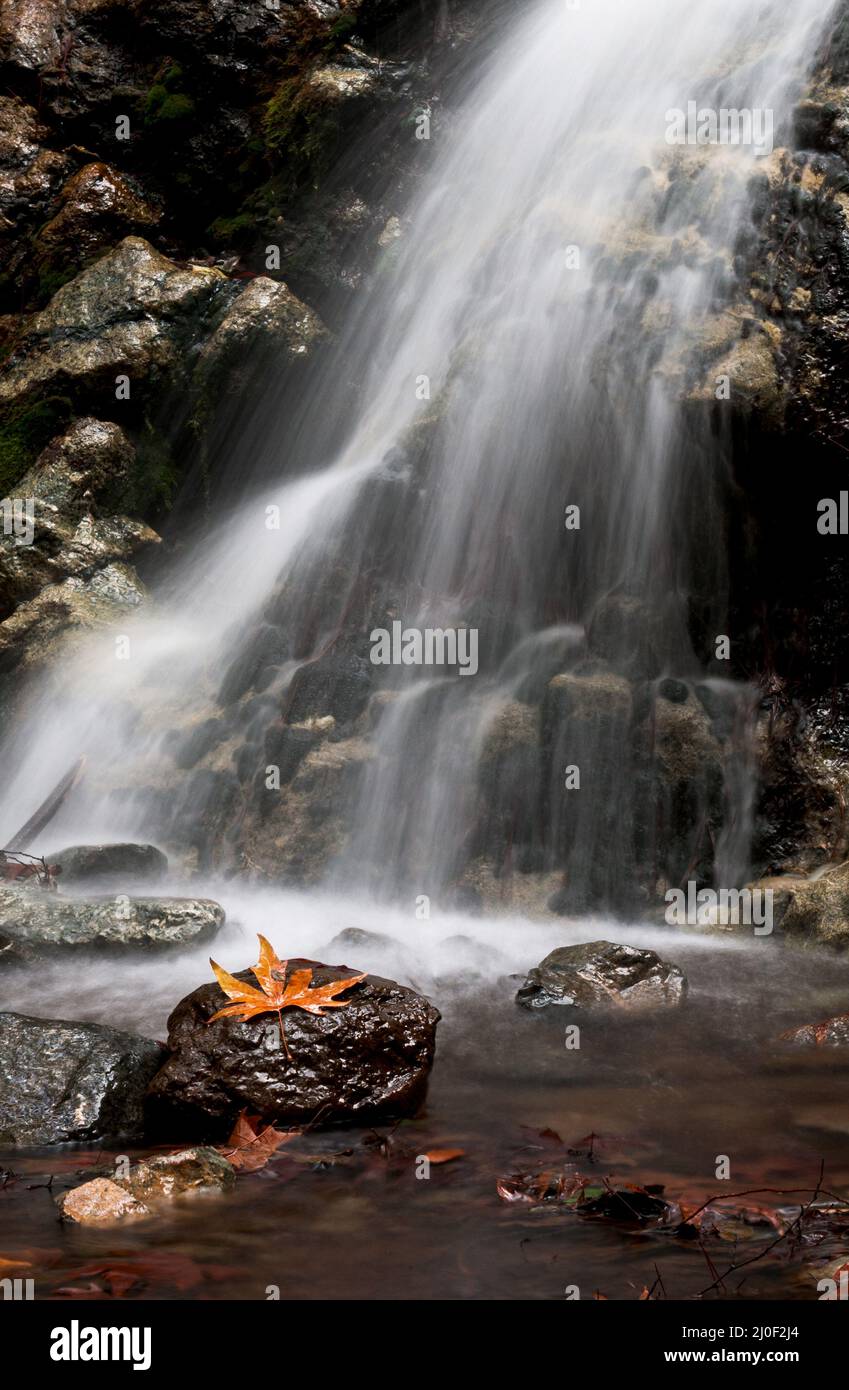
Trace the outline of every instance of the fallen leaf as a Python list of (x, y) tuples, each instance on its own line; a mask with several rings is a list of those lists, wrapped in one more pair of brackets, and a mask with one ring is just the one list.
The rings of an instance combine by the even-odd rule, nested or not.
[(240, 981), (211, 959), (210, 964), (225, 995), (234, 1001), (216, 1012), (207, 1021), (208, 1025), (223, 1017), (232, 1016), (246, 1020), (268, 1012), (277, 1012), (281, 1038), (287, 1057), (291, 1057), (283, 1028), (282, 1012), (284, 1008), (294, 1007), (319, 1016), (327, 1009), (346, 1007), (350, 1001), (335, 998), (366, 978), (365, 973), (319, 986), (309, 987), (314, 973), (312, 968), (294, 971), (287, 982), (288, 961), (281, 961), (266, 938), (259, 934), (260, 956), (259, 963), (251, 968), (261, 987), (257, 989)]
[(277, 1130), (270, 1125), (261, 1130), (257, 1130), (254, 1122), (243, 1109), (226, 1144), (218, 1148), (236, 1170), (247, 1172), (260, 1171), (280, 1147), (302, 1132), (296, 1128), (285, 1132)]
[(443, 1148), (439, 1149), (432, 1149), (425, 1152), (424, 1156), (434, 1165), (438, 1165), (448, 1163), (465, 1156), (465, 1150), (457, 1148)]

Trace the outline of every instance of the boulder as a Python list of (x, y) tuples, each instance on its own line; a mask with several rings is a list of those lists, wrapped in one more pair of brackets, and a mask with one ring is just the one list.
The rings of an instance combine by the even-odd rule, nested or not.
[[(772, 896), (773, 927), (776, 934), (801, 947), (828, 947), (840, 952), (849, 948), (849, 863), (811, 878), (789, 875), (763, 878), (748, 886), (753, 891), (770, 892)], [(735, 930), (737, 925), (732, 923), (728, 929)]]
[(842, 1014), (825, 1020), (817, 1024), (808, 1024), (786, 1031), (780, 1035), (780, 1040), (800, 1047), (849, 1047), (849, 1014)]
[(46, 587), (20, 606), (0, 624), (0, 675), (19, 667), (21, 672), (43, 668), (61, 645), (67, 656), (66, 637), (83, 637), (91, 631), (114, 623), (146, 602), (147, 591), (132, 568), (124, 563), (109, 563), (86, 578), (71, 577)]
[(96, 878), (99, 882), (121, 883), (159, 879), (168, 871), (168, 859), (160, 850), (149, 844), (119, 843), (119, 844), (75, 846), (52, 852), (46, 856), (48, 863), (61, 867), (63, 888), (70, 883), (88, 881)]
[(100, 394), (114, 401), (116, 375), (124, 374), (147, 389), (157, 380), (162, 380), (180, 363), (189, 333), (198, 334), (204, 316), (235, 291), (220, 271), (194, 266), (183, 270), (139, 237), (130, 236), (58, 290), (46, 308), (32, 318), (13, 349), (0, 384), (0, 408), (7, 408), (43, 394)]
[[(151, 1122), (163, 1131), (201, 1138), (225, 1138), (243, 1108), (267, 1122), (289, 1126), (318, 1121), (322, 1124), (371, 1123), (413, 1114), (423, 1101), (434, 1054), (436, 1025), (441, 1015), (424, 997), (390, 980), (370, 975), (347, 995), (346, 1006), (321, 1016), (290, 1008), (283, 1015), (289, 1058), (282, 1044), (277, 1017), (273, 1012), (245, 1021), (229, 1016), (209, 1023), (211, 1016), (229, 1002), (217, 983), (204, 984), (181, 1001), (169, 1018), (168, 1057), (148, 1088), (148, 1111)], [(318, 985), (357, 973), (298, 959), (289, 963), (293, 969), (313, 966)], [(247, 970), (236, 977), (256, 987), (254, 974)]]
[(37, 458), (33, 466), (16, 487), (20, 497), (31, 497), (54, 507), (67, 516), (79, 515), (91, 509), (91, 502), (119, 512), (121, 497), (127, 486), (136, 462), (135, 450), (119, 425), (87, 416), (76, 419), (64, 433), (53, 439)]
[(143, 1095), (164, 1054), (160, 1044), (126, 1033), (89, 1023), (42, 1019), (11, 1013), (0, 1014), (0, 1144), (29, 1146), (134, 1136), (142, 1129)]
[(80, 265), (123, 236), (155, 227), (160, 215), (115, 169), (102, 162), (92, 162), (79, 169), (61, 189), (59, 210), (40, 230), (36, 239), (36, 263)]
[(594, 942), (554, 950), (536, 967), (530, 970), (524, 984), (516, 995), (517, 1002), (527, 1009), (539, 1009), (554, 1005), (578, 1008), (619, 1007), (632, 1011), (682, 1005), (687, 994), (687, 980), (679, 968), (663, 960), (654, 951), (605, 941)]
[(0, 931), (11, 940), (22, 954), (36, 956), (55, 950), (89, 948), (164, 948), (194, 945), (212, 937), (224, 922), (225, 914), (218, 904), (210, 900), (183, 898), (130, 898), (123, 896), (94, 899), (66, 899), (60, 895), (0, 887)]
[(291, 292), (285, 283), (259, 275), (239, 294), (204, 345), (198, 361), (198, 375), (207, 386), (214, 385), (230, 393), (239, 391), (246, 365), (245, 354), (257, 350), (273, 353), (275, 362), (279, 362), (280, 355), (294, 362), (308, 358), (317, 344), (327, 335), (318, 317)]

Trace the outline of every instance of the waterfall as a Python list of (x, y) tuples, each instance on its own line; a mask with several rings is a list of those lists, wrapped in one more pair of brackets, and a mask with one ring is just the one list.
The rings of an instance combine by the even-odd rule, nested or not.
[[(364, 696), (338, 712), (329, 745), (368, 744), (335, 789), (329, 815), (345, 807), (346, 831), (321, 868), (328, 880), (385, 892), (469, 891), (518, 872), (554, 876), (569, 908), (631, 907), (647, 884), (714, 872), (745, 875), (752, 777), (721, 774), (722, 701), (738, 699), (712, 649), (713, 635), (726, 632), (723, 516), (726, 446), (693, 393), (703, 346), (717, 318), (746, 297), (738, 275), (739, 238), (750, 220), (750, 177), (771, 164), (767, 147), (670, 142), (676, 110), (767, 112), (780, 145), (831, 0), (721, 0), (709, 7), (668, 0), (536, 0), (520, 10), (480, 66), (461, 105), (433, 139), (429, 169), (405, 214), (394, 260), (374, 276), (300, 414), (298, 458), (316, 449), (298, 477), (287, 476), (287, 423), (269, 411), (268, 446), (279, 458), (278, 481), (248, 495), (157, 589), (150, 609), (115, 632), (99, 632), (38, 690), (2, 756), (11, 773), (0, 799), (0, 844), (25, 820), (74, 756), (87, 755), (87, 776), (49, 832), (57, 841), (148, 837), (195, 853), (200, 868), (234, 859), (247, 831), (271, 748), (318, 747), (325, 709), (305, 702), (310, 680), (354, 683)], [(403, 630), (475, 633), (478, 671), (373, 664), (373, 632)], [(655, 750), (664, 738), (686, 761), (700, 747), (706, 765), (658, 783)], [(720, 820), (726, 828), (718, 869), (709, 842)], [(318, 451), (330, 434), (344, 440), (330, 457)], [(694, 610), (706, 640), (693, 640)], [(356, 364), (357, 391), (344, 390)]]

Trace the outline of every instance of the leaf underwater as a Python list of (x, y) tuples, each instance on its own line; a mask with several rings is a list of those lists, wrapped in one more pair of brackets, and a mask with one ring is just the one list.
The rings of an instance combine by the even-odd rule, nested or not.
[(207, 1021), (208, 1025), (223, 1017), (233, 1016), (246, 1020), (268, 1012), (277, 1012), (281, 1038), (287, 1057), (291, 1058), (283, 1029), (282, 1010), (286, 1008), (299, 1008), (314, 1015), (322, 1015), (326, 1009), (346, 1007), (350, 1001), (335, 998), (366, 978), (365, 973), (310, 988), (313, 972), (311, 968), (296, 971), (286, 980), (288, 961), (281, 961), (265, 937), (258, 934), (260, 949), (259, 962), (251, 968), (260, 986), (259, 990), (237, 979), (210, 958), (210, 964), (222, 990), (233, 1002), (218, 1010)]

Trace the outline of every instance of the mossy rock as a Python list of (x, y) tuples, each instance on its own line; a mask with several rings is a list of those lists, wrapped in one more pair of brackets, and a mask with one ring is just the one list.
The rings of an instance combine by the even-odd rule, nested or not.
[(0, 497), (10, 495), (14, 487), (25, 475), (36, 458), (49, 441), (66, 426), (73, 414), (72, 402), (64, 397), (49, 397), (32, 405), (13, 408), (0, 417)]

